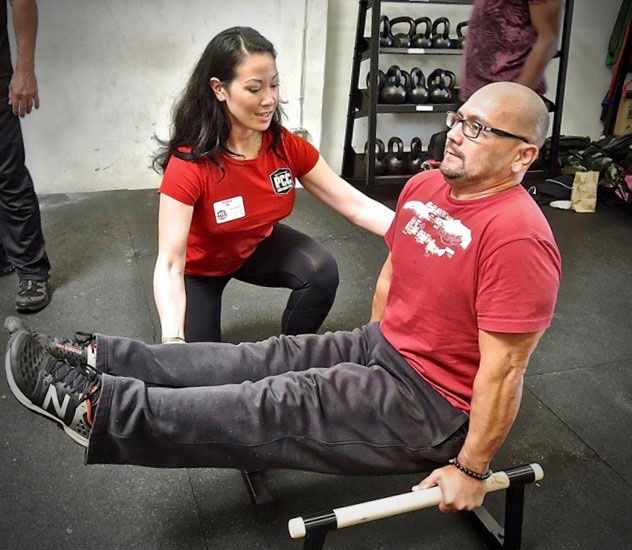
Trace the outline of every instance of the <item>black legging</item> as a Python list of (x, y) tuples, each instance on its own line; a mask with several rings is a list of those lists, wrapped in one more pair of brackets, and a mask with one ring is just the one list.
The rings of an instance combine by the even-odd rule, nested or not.
[(292, 335), (316, 332), (324, 320), (333, 304), (339, 280), (337, 263), (330, 253), (310, 237), (283, 224), (276, 224), (270, 236), (261, 242), (253, 253), (239, 269), (230, 275), (215, 277), (185, 275), (186, 304), (185, 327), (185, 339), (189, 342), (210, 341), (221, 342), (221, 301), (224, 288), (231, 278), (259, 286), (288, 288), (292, 290), (281, 321), (282, 334)]

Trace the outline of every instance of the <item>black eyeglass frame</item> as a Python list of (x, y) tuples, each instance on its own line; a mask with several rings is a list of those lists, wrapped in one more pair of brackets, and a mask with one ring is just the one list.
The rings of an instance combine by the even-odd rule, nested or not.
[[(481, 131), (487, 131), (501, 137), (509, 137), (518, 139), (530, 145), (530, 141), (526, 138), (494, 127), (484, 125), (477, 121), (470, 120), (462, 117), (457, 112), (451, 111), (446, 112), (446, 126), (451, 129), (459, 123), (467, 122), (474, 125), (477, 130), (476, 135), (473, 136), (465, 134), (467, 138), (476, 139), (480, 136)], [(451, 116), (454, 116), (456, 120), (452, 126), (448, 122)]]

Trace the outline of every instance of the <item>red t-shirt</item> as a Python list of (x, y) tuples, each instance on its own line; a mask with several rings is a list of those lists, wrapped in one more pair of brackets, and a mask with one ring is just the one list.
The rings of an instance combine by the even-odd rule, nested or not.
[(185, 273), (200, 276), (219, 276), (229, 274), (237, 270), (252, 253), (261, 241), (270, 235), (275, 224), (291, 213), (295, 199), (295, 179), (307, 174), (315, 165), (319, 157), (318, 151), (304, 139), (283, 128), (279, 156), (269, 149), (273, 133), (270, 129), (263, 134), (261, 150), (257, 159), (243, 160), (223, 154), (219, 157), (225, 174), (211, 160), (187, 161), (172, 156), (169, 161), (159, 191), (194, 208), (187, 244)]
[(419, 173), (408, 181), (399, 198), (395, 218), (384, 238), (392, 254), (392, 279), (381, 329), (385, 337), (421, 376), (454, 406), (469, 412), (473, 384), (479, 365), (478, 330), (508, 333), (524, 333), (542, 330), (550, 326), (560, 280), (560, 256), (550, 228), (539, 208), (521, 185), (505, 192), (473, 200), (456, 200), (449, 195), (450, 188), (438, 170)]
[[(475, 0), (467, 29), (460, 93), (460, 101), (466, 101), (472, 93), (488, 83), (499, 81), (515, 81), (519, 77), (525, 61), (537, 39), (537, 34), (531, 22), (529, 5), (549, 2), (554, 0)], [(543, 73), (535, 89), (541, 95), (547, 90)]]

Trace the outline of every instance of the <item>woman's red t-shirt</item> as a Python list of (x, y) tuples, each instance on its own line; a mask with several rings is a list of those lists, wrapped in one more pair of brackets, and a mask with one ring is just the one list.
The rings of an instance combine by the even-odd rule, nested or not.
[(249, 160), (239, 160), (226, 154), (219, 156), (224, 173), (211, 160), (187, 161), (171, 156), (159, 192), (194, 208), (187, 244), (185, 274), (202, 276), (219, 276), (229, 274), (237, 270), (252, 253), (261, 241), (270, 235), (275, 224), (291, 213), (295, 199), (295, 179), (307, 174), (315, 165), (319, 157), (318, 151), (304, 139), (283, 128), (279, 155), (268, 149), (272, 139), (272, 130), (264, 132), (261, 149), (257, 158)]

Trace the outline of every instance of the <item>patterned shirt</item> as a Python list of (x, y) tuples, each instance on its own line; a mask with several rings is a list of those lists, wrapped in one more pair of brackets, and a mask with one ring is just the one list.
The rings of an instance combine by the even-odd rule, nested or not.
[[(475, 0), (467, 31), (460, 97), (461, 101), (467, 100), (476, 90), (489, 83), (499, 81), (515, 81), (519, 76), (527, 57), (536, 41), (537, 34), (531, 22), (529, 6), (554, 1), (552, 0)], [(542, 73), (535, 89), (540, 95), (546, 91), (546, 82)]]

